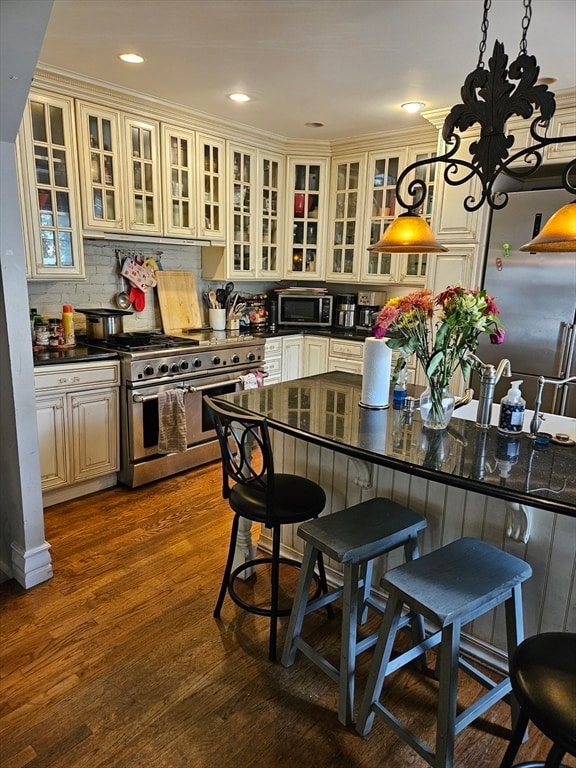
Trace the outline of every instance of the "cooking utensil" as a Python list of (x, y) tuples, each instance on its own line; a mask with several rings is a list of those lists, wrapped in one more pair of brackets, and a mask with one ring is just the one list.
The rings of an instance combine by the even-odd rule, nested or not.
[(86, 334), (88, 339), (97, 340), (107, 339), (122, 332), (122, 317), (133, 314), (132, 312), (120, 310), (103, 308), (89, 309), (81, 309), (77, 308), (76, 311), (86, 315)]
[(131, 308), (132, 304), (128, 293), (126, 290), (126, 284), (124, 279), (121, 275), (122, 290), (116, 295), (115, 300), (117, 305), (120, 309), (127, 310)]
[(216, 293), (213, 289), (208, 292), (208, 296), (211, 306), (211, 308), (215, 309), (218, 308), (217, 303), (217, 298)]

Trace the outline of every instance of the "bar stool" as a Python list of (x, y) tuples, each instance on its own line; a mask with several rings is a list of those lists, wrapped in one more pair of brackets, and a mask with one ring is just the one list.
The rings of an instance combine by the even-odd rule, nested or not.
[[(376, 644), (377, 632), (361, 640), (357, 640), (357, 625), (366, 622), (369, 606), (382, 613), (382, 608), (370, 595), (374, 559), (396, 548), (404, 547), (406, 561), (418, 557), (417, 533), (427, 526), (425, 518), (408, 508), (385, 498), (374, 498), (344, 510), (300, 524), (298, 534), (306, 543), (299, 579), (291, 614), (281, 662), (286, 668), (293, 664), (298, 649), (339, 685), (338, 719), (344, 726), (352, 722), (354, 699), (355, 668), (356, 656)], [(339, 599), (343, 598), (339, 668), (338, 669), (301, 637), (304, 616)], [(317, 598), (308, 599), (315, 563), (322, 554), (343, 565), (343, 586)], [(414, 629), (420, 641), (424, 638), (423, 620), (419, 619)], [(406, 617), (402, 626), (409, 623), (410, 617)]]
[[(531, 567), (523, 561), (485, 542), (471, 538), (464, 538), (453, 542), (414, 561), (406, 563), (386, 573), (381, 583), (389, 597), (358, 718), (357, 731), (364, 737), (371, 729), (376, 714), (380, 717), (425, 760), (434, 768), (452, 768), (455, 736), (511, 690), (510, 677), (497, 684), (460, 656), (460, 639), (461, 627), (501, 604), (505, 604), (507, 646), (509, 659), (523, 637), (523, 622), (521, 584), (531, 576)], [(391, 713), (380, 700), (385, 677), (439, 644), (439, 680), (436, 743), (434, 752)], [(391, 660), (392, 648), (403, 605), (425, 617), (433, 625), (433, 633), (422, 642)], [(473, 704), (456, 716), (458, 666), (489, 690)], [(518, 719), (519, 710), (513, 699), (513, 723)]]
[(513, 692), (522, 708), (500, 768), (511, 768), (530, 720), (553, 742), (545, 763), (541, 762), (521, 763), (525, 768), (559, 768), (566, 753), (576, 757), (576, 633), (548, 632), (528, 638), (519, 645), (512, 657), (510, 664), (510, 675)]

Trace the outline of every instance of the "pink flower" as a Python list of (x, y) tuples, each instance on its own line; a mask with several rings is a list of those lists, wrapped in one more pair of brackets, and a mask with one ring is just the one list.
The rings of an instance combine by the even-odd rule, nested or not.
[(495, 344), (497, 345), (503, 343), (505, 338), (505, 332), (503, 329), (499, 329), (490, 334), (490, 340), (491, 344)]
[(373, 331), (373, 333), (376, 338), (382, 338), (388, 329), (396, 320), (399, 314), (399, 310), (397, 306), (391, 306), (387, 304), (381, 310), (377, 317)]

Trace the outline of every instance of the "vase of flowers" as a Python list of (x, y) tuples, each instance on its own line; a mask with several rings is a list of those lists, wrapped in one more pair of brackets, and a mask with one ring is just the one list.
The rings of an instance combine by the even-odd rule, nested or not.
[(401, 352), (394, 375), (406, 364), (406, 356), (415, 354), (425, 373), (427, 386), (420, 400), (421, 417), (425, 426), (432, 429), (445, 429), (454, 410), (455, 398), (449, 389), (452, 377), (459, 367), (465, 379), (469, 374), (473, 363), (466, 354), (475, 351), (481, 333), (488, 333), (492, 343), (502, 343), (504, 336), (498, 308), (493, 298), (483, 290), (466, 289), (460, 286), (451, 286), (433, 298), (429, 289), (418, 290), (405, 296), (390, 299), (378, 314), (373, 331), (377, 339), (389, 335), (386, 342), (389, 347)]

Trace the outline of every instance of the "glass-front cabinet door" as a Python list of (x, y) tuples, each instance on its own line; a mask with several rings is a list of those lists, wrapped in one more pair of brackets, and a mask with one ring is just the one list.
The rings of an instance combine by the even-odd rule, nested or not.
[(128, 116), (124, 116), (126, 144), (128, 151), (127, 163), (128, 167), (126, 188), (128, 199), (128, 215), (127, 230), (137, 232), (162, 233), (161, 218), (160, 167), (158, 144), (159, 128), (158, 124)]
[(359, 279), (360, 272), (361, 224), (362, 226), (365, 177), (365, 155), (349, 158), (333, 159), (332, 164), (331, 212), (329, 230), (331, 239), (329, 255), (326, 267), (326, 278), (330, 280), (348, 282)]
[(231, 267), (229, 276), (236, 277), (254, 277), (256, 272), (254, 252), (255, 248), (255, 218), (254, 213), (256, 201), (256, 150), (234, 145), (229, 145), (229, 176), (231, 180), (230, 189), (230, 215), (228, 243)]
[[(414, 148), (409, 152), (404, 149), (387, 153), (370, 153), (368, 159), (368, 193), (366, 226), (368, 234), (368, 246), (376, 243), (395, 218), (406, 210), (398, 204), (396, 197), (396, 184), (399, 176), (407, 165), (434, 155), (434, 149), (429, 147)], [(428, 255), (420, 253), (402, 254), (378, 253), (366, 250), (362, 262), (361, 279), (375, 283), (389, 283), (421, 286), (425, 284), (428, 265)], [(403, 188), (415, 177), (423, 179), (428, 185), (428, 195), (418, 212), (430, 223), (432, 214), (435, 179), (435, 166), (424, 166), (417, 169), (413, 175), (405, 181)]]
[(226, 176), (225, 172), (226, 156), (226, 146), (224, 140), (198, 134), (197, 138), (198, 178), (200, 187), (198, 191), (199, 199), (199, 208), (198, 235), (213, 240), (224, 242), (226, 235)]
[(17, 144), (21, 193), (25, 223), (24, 227), (29, 273), (31, 278), (56, 279), (84, 276), (76, 151), (74, 131), (73, 101), (64, 97), (57, 97), (31, 92), (23, 118)]
[(121, 231), (125, 229), (122, 168), (120, 114), (87, 103), (77, 102), (76, 110), (80, 168), (80, 185), (82, 192), (82, 209), (84, 228)]
[(293, 279), (307, 279), (314, 280), (323, 279), (325, 270), (323, 255), (325, 251), (325, 236), (327, 196), (327, 159), (303, 160), (289, 157), (288, 166), (288, 204), (290, 208), (288, 240), (288, 262), (286, 266), (286, 277)]
[(196, 236), (197, 202), (197, 188), (195, 172), (196, 167), (195, 156), (195, 133), (167, 125), (162, 125), (162, 180), (164, 228), (166, 234), (185, 236)]
[[(398, 177), (405, 164), (406, 152), (402, 151), (385, 154), (379, 153), (370, 153), (368, 159), (368, 199), (366, 207), (367, 215), (368, 246), (376, 243), (397, 214), (397, 208), (395, 188)], [(396, 266), (396, 259), (390, 253), (378, 253), (366, 250), (362, 266), (362, 279), (376, 283), (397, 283)]]
[(282, 275), (281, 252), (281, 246), (283, 230), (282, 225), (282, 216), (284, 209), (284, 161), (281, 156), (262, 151), (258, 153), (259, 175), (257, 194), (257, 222), (258, 230), (256, 275), (263, 278), (280, 279)]

